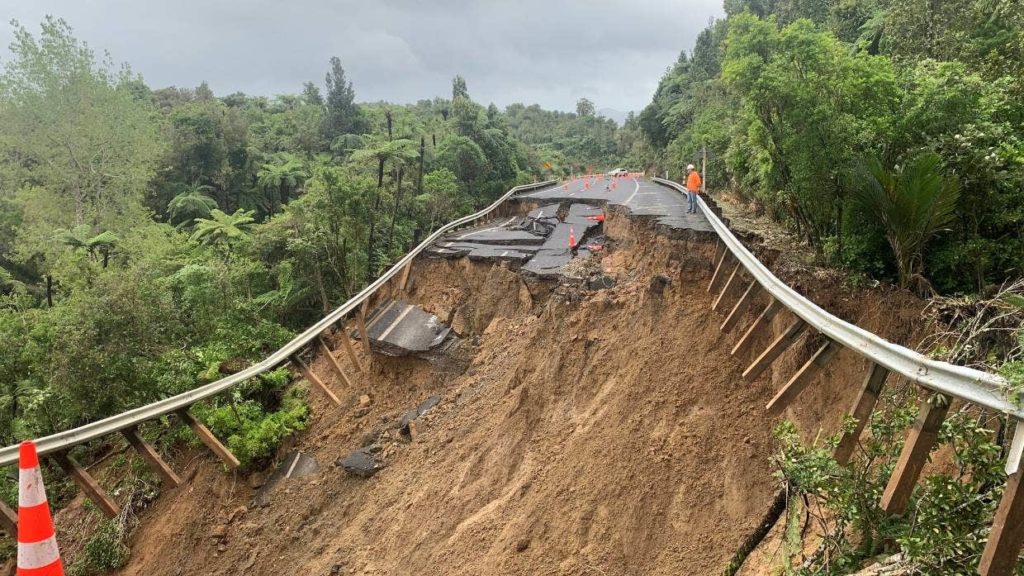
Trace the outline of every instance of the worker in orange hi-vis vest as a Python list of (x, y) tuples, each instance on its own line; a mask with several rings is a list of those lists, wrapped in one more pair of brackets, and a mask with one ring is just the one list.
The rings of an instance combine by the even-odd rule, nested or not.
[(688, 174), (686, 184), (688, 200), (688, 208), (687, 213), (697, 213), (697, 195), (701, 187), (701, 177), (693, 164), (689, 164), (687, 167)]

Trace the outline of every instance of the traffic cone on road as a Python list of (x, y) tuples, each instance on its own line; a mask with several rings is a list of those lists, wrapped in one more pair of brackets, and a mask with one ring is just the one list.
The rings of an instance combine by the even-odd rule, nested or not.
[(52, 518), (45, 492), (35, 444), (29, 440), (20, 444), (19, 463), (19, 490), (17, 576), (64, 576), (64, 571), (59, 552)]
[(570, 225), (569, 234), (569, 239), (568, 241), (570, 250), (572, 249), (577, 245), (576, 238), (574, 232), (574, 228)]

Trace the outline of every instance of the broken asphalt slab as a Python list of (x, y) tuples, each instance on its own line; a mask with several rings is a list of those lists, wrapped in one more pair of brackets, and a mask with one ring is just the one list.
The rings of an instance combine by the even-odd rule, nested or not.
[(440, 319), (416, 306), (400, 300), (395, 300), (388, 303), (374, 313), (367, 326), (367, 330), (372, 348), (379, 353), (391, 356), (401, 356), (426, 353), (439, 346), (449, 334), (450, 330)]

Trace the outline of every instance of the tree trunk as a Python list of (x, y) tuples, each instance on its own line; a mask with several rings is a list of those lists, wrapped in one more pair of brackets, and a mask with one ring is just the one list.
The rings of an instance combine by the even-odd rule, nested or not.
[(422, 195), (423, 191), (424, 160), (425, 154), (425, 137), (421, 137), (421, 141), (419, 159), (419, 169), (417, 187), (417, 195)]
[(385, 164), (385, 159), (380, 157), (378, 167), (378, 184), (376, 192), (376, 196), (373, 207), (369, 216), (369, 230), (367, 242), (367, 267), (366, 280), (368, 281), (372, 278), (374, 267), (374, 256), (373, 249), (376, 217), (376, 213), (379, 209)]
[(52, 291), (53, 285), (52, 276), (47, 274), (46, 279), (46, 296), (48, 308), (53, 308), (53, 303)]
[(395, 200), (387, 243), (387, 248), (390, 253), (393, 246), (393, 238), (397, 215), (399, 210), (402, 191), (401, 186), (404, 172), (404, 168), (399, 168), (396, 181)]

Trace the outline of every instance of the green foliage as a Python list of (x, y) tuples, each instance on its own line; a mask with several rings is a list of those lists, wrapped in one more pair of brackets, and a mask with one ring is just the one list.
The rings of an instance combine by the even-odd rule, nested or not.
[[(1021, 274), (1024, 269), (1024, 211), (1024, 91), (1020, 73), (1024, 60), (1024, 17), (1002, 0), (868, 0), (741, 0), (726, 2), (727, 19), (714, 22), (699, 35), (692, 53), (683, 52), (660, 82), (650, 104), (639, 114), (639, 128), (653, 148), (643, 156), (678, 179), (685, 165), (699, 159), (705, 146), (709, 152), (708, 182), (748, 199), (813, 246), (829, 262), (878, 277), (896, 276), (903, 285), (915, 271), (927, 270), (929, 283), (944, 293), (982, 290)], [(956, 173), (961, 189), (948, 228), (953, 232), (930, 240), (918, 258), (885, 248), (885, 227), (876, 210), (864, 210), (859, 198), (863, 179), (847, 177), (868, 156), (887, 166), (904, 165), (924, 152), (936, 153), (949, 174)]]
[[(797, 495), (809, 497), (829, 511), (814, 519), (824, 530), (825, 555), (830, 570), (842, 572), (859, 568), (864, 561), (879, 554), (893, 553), (896, 544), (921, 574), (968, 574), (974, 571), (990, 525), (1004, 476), (1001, 467), (1001, 451), (994, 441), (994, 433), (980, 424), (976, 416), (964, 411), (955, 413), (944, 423), (939, 436), (939, 445), (952, 448), (952, 466), (939, 466), (916, 487), (907, 512), (902, 516), (890, 516), (879, 509), (879, 503), (901, 449), (906, 428), (913, 422), (917, 408), (912, 399), (901, 400), (890, 397), (885, 409), (872, 414), (866, 439), (849, 466), (839, 466), (831, 455), (839, 436), (805, 445), (792, 422), (781, 422), (774, 432), (781, 448), (775, 459), (781, 477), (787, 481)], [(813, 574), (822, 569), (820, 558), (798, 574)]]
[(960, 193), (959, 180), (943, 173), (941, 157), (933, 153), (924, 153), (907, 160), (906, 164), (894, 171), (886, 170), (876, 158), (868, 159), (856, 177), (856, 190), (863, 207), (884, 226), (886, 237), (895, 256), (900, 285), (907, 288), (913, 282), (926, 282), (922, 274), (923, 254), (927, 243), (937, 234), (948, 229), (954, 223), (956, 206)]
[(244, 468), (248, 468), (271, 457), (284, 439), (296, 432), (305, 429), (308, 417), (307, 390), (305, 386), (294, 386), (286, 389), (289, 379), (287, 371), (282, 369), (261, 376), (243, 387), (233, 389), (231, 398), (227, 403), (207, 409), (197, 409), (197, 414), (218, 437), (227, 438), (227, 447), (239, 460)]
[(104, 573), (121, 568), (127, 564), (130, 556), (130, 550), (126, 541), (126, 536), (116, 520), (106, 520), (84, 545), (82, 551), (82, 557), (69, 570), (69, 574), (80, 576), (90, 576)]
[(204, 194), (203, 188), (209, 189), (209, 186), (198, 186), (176, 196), (169, 202), (167, 211), (171, 223), (180, 228), (190, 228), (197, 219), (209, 218), (212, 211), (218, 207), (216, 201)]
[(190, 240), (206, 245), (218, 247), (225, 254), (230, 254), (232, 247), (247, 238), (247, 232), (252, 226), (254, 222), (253, 214), (240, 209), (233, 214), (229, 215), (218, 209), (211, 210), (209, 219), (198, 218)]

